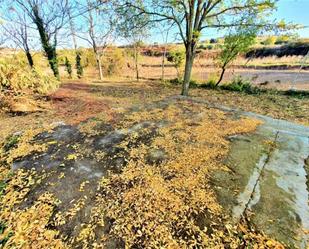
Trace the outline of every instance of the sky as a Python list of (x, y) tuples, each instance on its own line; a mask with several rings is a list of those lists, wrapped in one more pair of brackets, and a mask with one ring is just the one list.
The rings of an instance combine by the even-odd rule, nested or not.
[[(309, 38), (309, 5), (309, 0), (280, 0), (277, 4), (277, 11), (274, 11), (272, 18), (278, 21), (283, 19), (286, 23), (290, 23), (299, 24), (304, 26), (308, 26), (308, 27), (300, 30), (293, 31), (301, 37), (305, 37)], [(223, 32), (219, 32), (214, 29), (206, 31), (203, 35), (202, 40), (205, 39), (216, 38), (221, 37), (225, 34)], [(151, 43), (157, 42), (162, 44), (162, 37), (159, 31), (156, 32), (148, 38), (148, 42)], [(174, 39), (173, 35), (170, 35), (170, 41), (173, 41)]]
[[(292, 22), (306, 26), (309, 26), (309, 0), (280, 0), (278, 4), (278, 9), (276, 13), (274, 13), (274, 17), (278, 19), (283, 19), (287, 22), (291, 21)], [(309, 27), (306, 28), (301, 30), (297, 32), (300, 36), (301, 37), (308, 37), (309, 39)]]
[[(309, 4), (309, 0), (279, 0), (277, 4), (277, 11), (274, 11), (272, 18), (279, 21), (283, 19), (287, 23), (291, 22), (291, 23), (303, 25), (308, 27), (294, 32), (298, 34), (300, 38), (301, 37), (305, 37), (309, 38)], [(144, 41), (149, 44), (158, 43), (162, 43), (163, 41), (162, 33), (158, 30), (156, 30)], [(210, 29), (203, 33), (201, 40), (216, 38), (224, 36), (225, 32), (219, 32), (214, 29)], [(68, 39), (60, 39), (59, 43), (59, 47), (65, 48), (66, 47), (72, 47), (71, 37), (68, 37)], [(168, 42), (181, 42), (179, 35), (177, 40), (175, 37), (176, 29), (174, 32), (170, 32)], [(89, 45), (84, 40), (78, 39), (79, 46), (88, 47)], [(117, 39), (116, 44), (118, 45), (122, 45), (127, 43), (127, 41)], [(74, 20), (78, 24), (79, 20)]]

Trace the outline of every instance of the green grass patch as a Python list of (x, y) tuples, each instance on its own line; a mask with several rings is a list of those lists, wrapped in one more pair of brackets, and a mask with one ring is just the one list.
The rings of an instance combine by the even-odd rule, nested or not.
[(20, 137), (20, 135), (12, 135), (8, 137), (7, 137), (4, 143), (3, 148), (4, 151), (7, 152), (13, 148), (15, 148), (17, 145), (19, 141)]
[(253, 85), (249, 80), (246, 80), (239, 76), (233, 79), (230, 83), (224, 84), (217, 86), (216, 85), (215, 81), (211, 80), (206, 83), (200, 84), (199, 86), (200, 88), (211, 89), (225, 90), (228, 91), (239, 92), (247, 94), (254, 94), (256, 95), (265, 93), (269, 94), (280, 95), (288, 96), (293, 98), (304, 99), (308, 99), (309, 97), (309, 92), (307, 91), (295, 90), (281, 91), (283, 90), (269, 89), (261, 88)]

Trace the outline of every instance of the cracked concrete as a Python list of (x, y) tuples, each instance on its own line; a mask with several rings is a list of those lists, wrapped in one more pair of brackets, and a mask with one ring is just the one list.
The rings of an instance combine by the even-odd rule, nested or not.
[[(242, 113), (246, 115), (263, 120), (264, 124), (257, 129), (256, 135), (263, 139), (273, 141), (275, 147), (273, 151), (269, 153), (267, 151), (261, 154), (258, 162), (254, 163), (254, 167), (245, 186), (237, 197), (238, 204), (233, 207), (233, 216), (238, 219), (249, 211), (253, 213), (251, 220), (257, 227), (273, 237), (285, 242), (290, 247), (306, 248), (308, 241), (307, 231), (309, 230), (309, 215), (307, 177), (308, 172), (305, 169), (305, 161), (309, 154), (309, 128), (303, 126), (280, 120), (276, 120), (268, 117), (251, 113)], [(245, 146), (254, 146), (254, 142), (250, 143)], [(276, 139), (272, 140), (276, 133)]]

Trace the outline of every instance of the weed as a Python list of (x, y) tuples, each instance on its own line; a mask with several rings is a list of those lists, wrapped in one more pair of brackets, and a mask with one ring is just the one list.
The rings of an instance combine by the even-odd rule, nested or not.
[(309, 96), (309, 92), (308, 91), (294, 90), (289, 90), (287, 91), (282, 91), (282, 94), (287, 96), (294, 97), (300, 99), (305, 99), (307, 98), (308, 100)]
[[(168, 82), (173, 85), (179, 85), (183, 84), (183, 80), (178, 78), (175, 78), (168, 81)], [(197, 82), (198, 81), (192, 80), (190, 82), (190, 86), (191, 88), (195, 88), (199, 86)]]
[(4, 145), (3, 148), (4, 152), (8, 152), (10, 149), (15, 148), (16, 148), (17, 145), (19, 141), (20, 137), (19, 135), (12, 135), (8, 137), (7, 138), (5, 142), (4, 141)]
[[(6, 182), (1, 180), (0, 183), (0, 198), (3, 194), (7, 184), (6, 183)], [(1, 230), (1, 227), (0, 229)], [(0, 232), (1, 234), (1, 231)]]
[(6, 243), (12, 235), (12, 233), (5, 234), (6, 231), (5, 231), (7, 227), (6, 224), (0, 221), (0, 247), (2, 248)]

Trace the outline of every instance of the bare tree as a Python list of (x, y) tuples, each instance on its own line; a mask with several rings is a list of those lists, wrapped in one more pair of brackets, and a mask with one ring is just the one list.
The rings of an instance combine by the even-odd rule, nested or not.
[(67, 18), (68, 0), (59, 1), (57, 0), (14, 0), (13, 2), (19, 6), (31, 20), (36, 27), (39, 34), (42, 47), (49, 62), (50, 67), (56, 77), (59, 78), (58, 60), (56, 51), (59, 31), (64, 25)]
[(33, 40), (33, 37), (31, 37), (34, 31), (32, 27), (30, 27), (29, 21), (26, 15), (19, 10), (15, 8), (11, 8), (7, 10), (8, 16), (7, 14), (6, 19), (2, 24), (5, 36), (10, 38), (18, 48), (22, 49), (24, 52), (28, 61), (29, 66), (32, 68), (34, 67), (34, 63), (33, 58), (31, 52), (32, 45), (31, 44), (31, 40)]
[(120, 6), (120, 8), (127, 9), (135, 9), (137, 17), (143, 15), (149, 16), (151, 22), (156, 22), (161, 21), (174, 23), (182, 40), (186, 50), (186, 55), (185, 70), (182, 91), (182, 95), (188, 95), (192, 69), (198, 43), (202, 33), (209, 28), (225, 28), (235, 26), (247, 26), (247, 24), (241, 22), (236, 18), (230, 18), (231, 16), (236, 17), (246, 12), (254, 12), (259, 17), (256, 21), (255, 26), (267, 26), (263, 19), (263, 18), (269, 11), (274, 9), (276, 0), (198, 0), (169, 0), (155, 1), (125, 0)]
[(87, 11), (82, 15), (86, 21), (86, 25), (81, 27), (77, 35), (80, 38), (84, 40), (91, 46), (96, 58), (96, 63), (98, 68), (100, 80), (104, 80), (103, 79), (102, 58), (107, 47), (113, 42), (115, 38), (114, 34), (115, 28), (116, 17), (113, 13), (112, 3), (109, 1), (102, 2), (99, 6), (96, 1), (87, 0)]
[(173, 23), (172, 25), (165, 27), (164, 25), (160, 25), (160, 23), (159, 22), (158, 28), (160, 32), (162, 39), (163, 43), (163, 49), (161, 65), (161, 81), (164, 81), (165, 79), (165, 61), (167, 53), (167, 48), (169, 37), (169, 36), (174, 25)]

